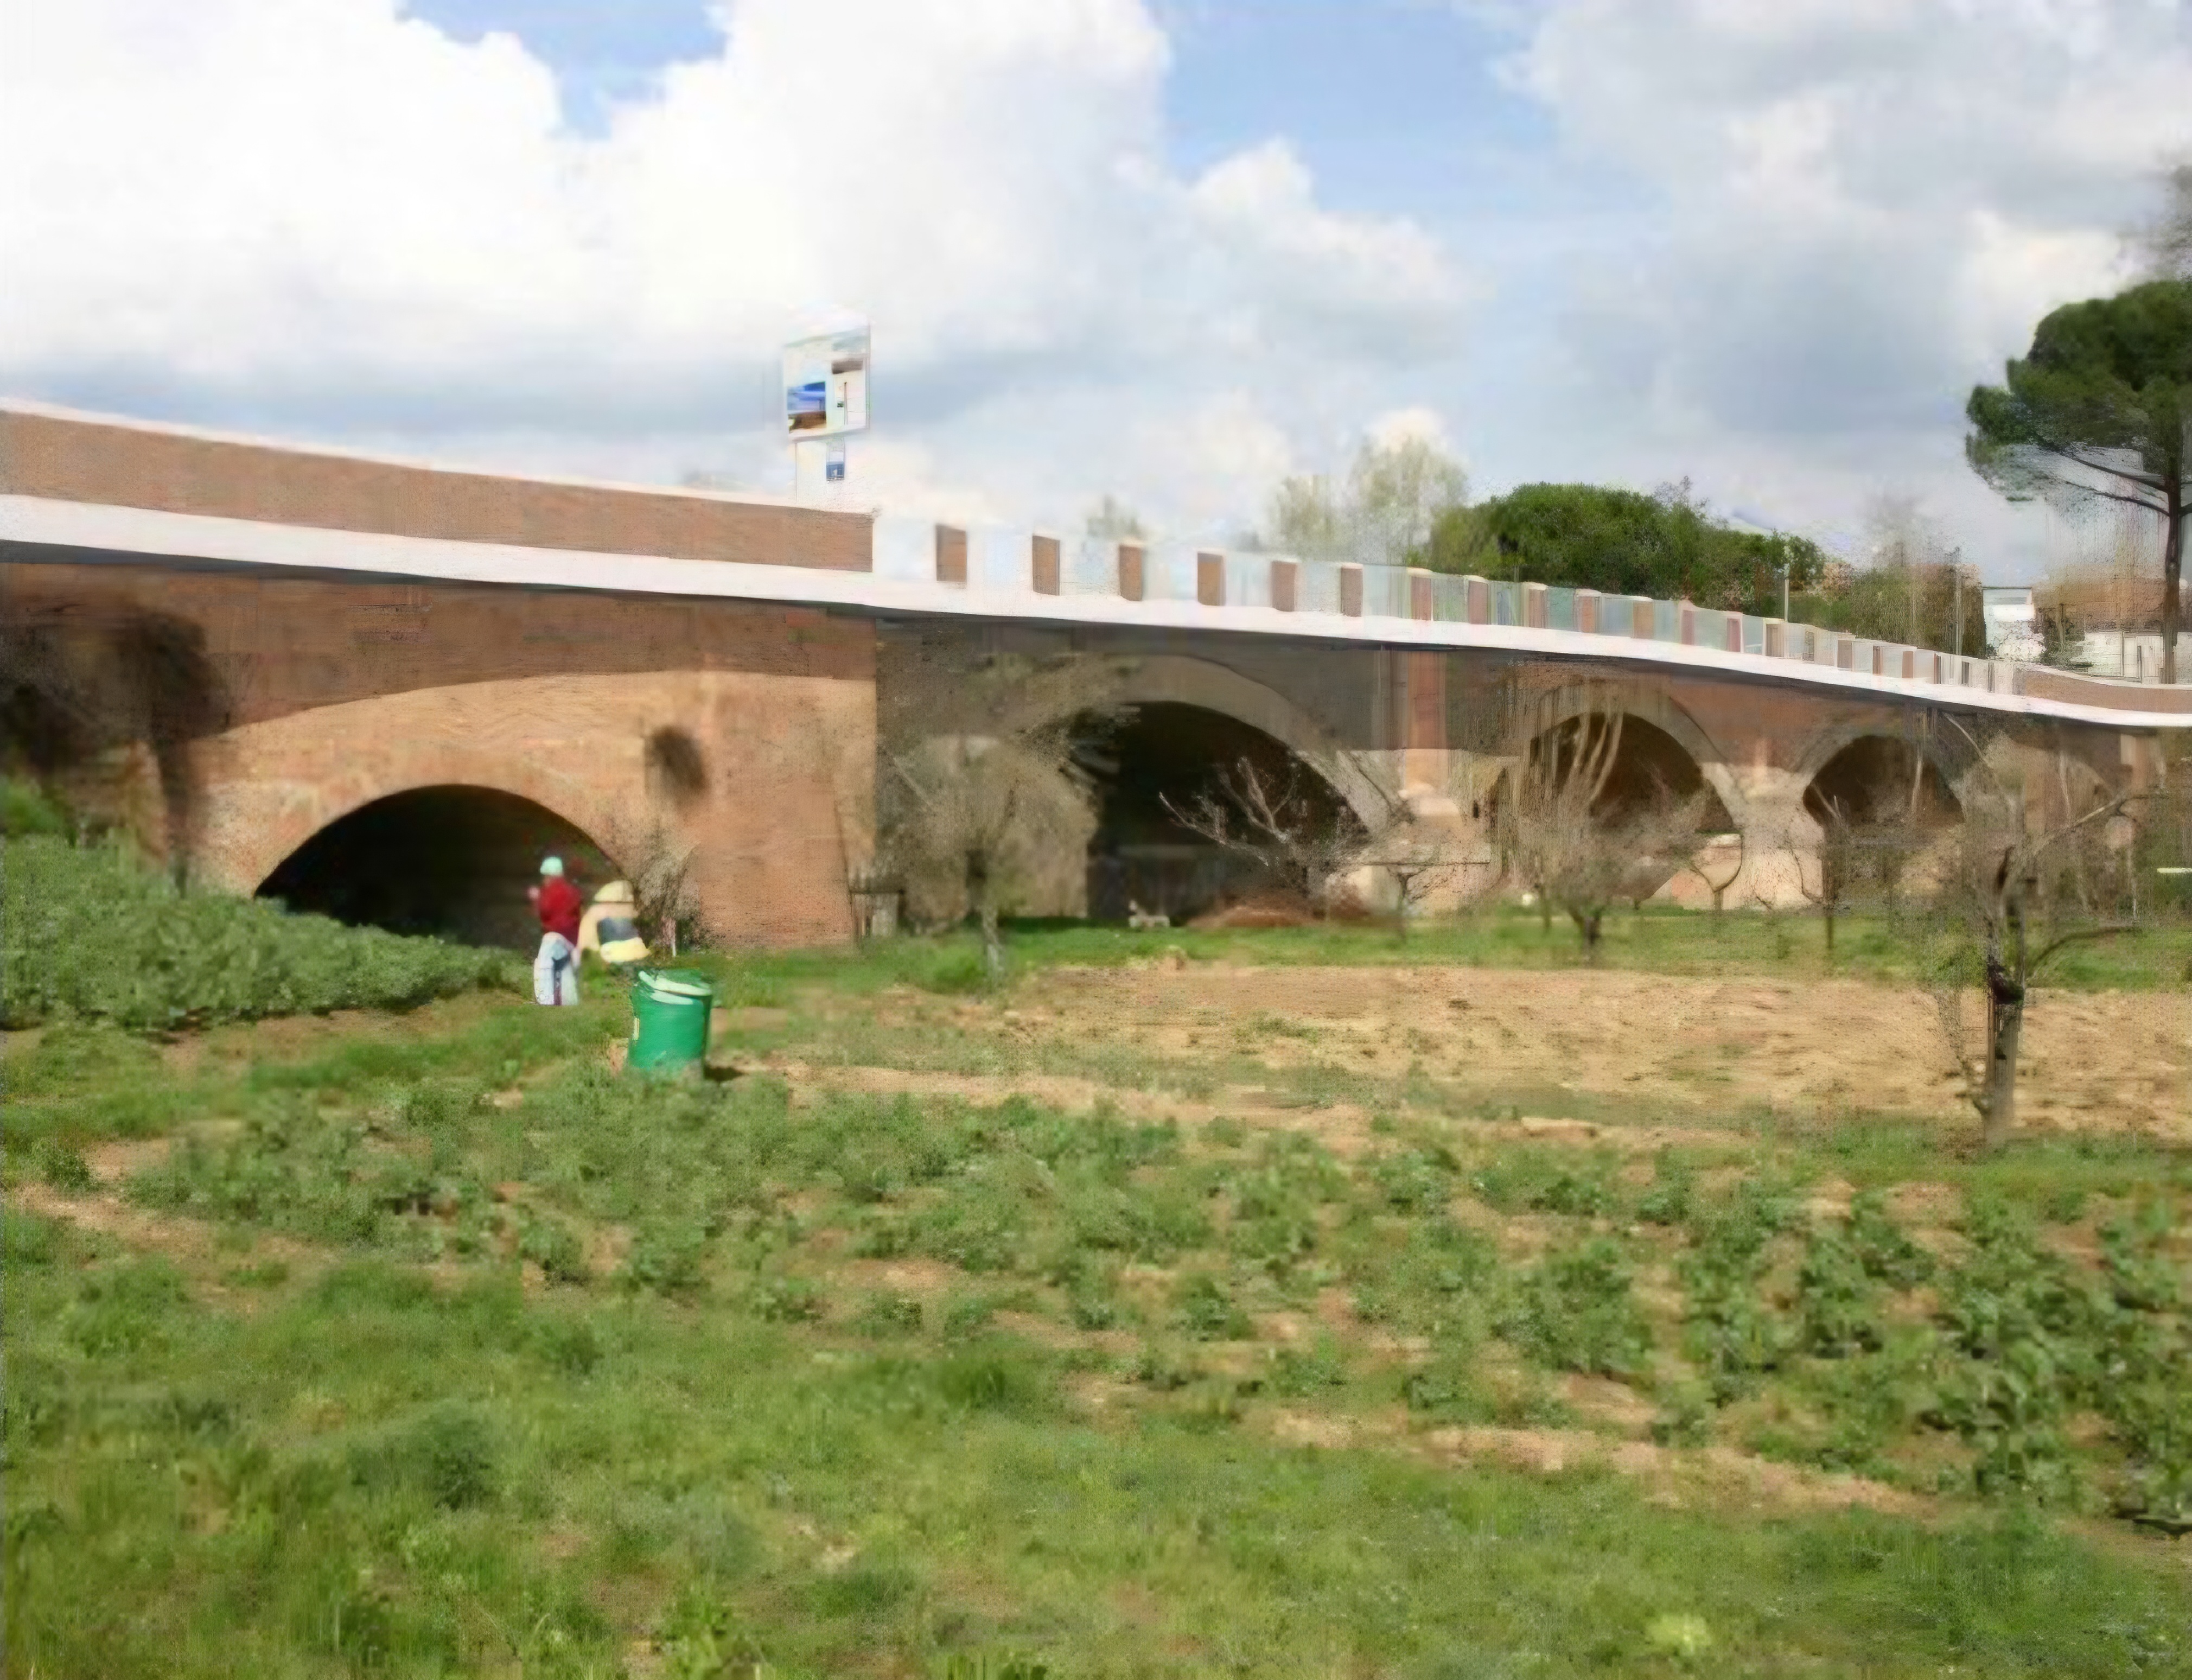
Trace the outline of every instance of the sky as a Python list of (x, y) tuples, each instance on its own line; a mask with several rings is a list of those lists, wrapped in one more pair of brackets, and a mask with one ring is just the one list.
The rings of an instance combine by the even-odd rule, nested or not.
[(786, 339), (857, 317), (874, 323), (873, 426), (853, 456), (858, 494), (898, 512), (1073, 529), (1101, 495), (1121, 497), (1164, 536), (1212, 541), (1252, 527), (1287, 473), (1339, 469), (1366, 436), (1430, 435), (1464, 461), (1477, 496), (1541, 480), (1693, 487), (1715, 506), (1857, 552), (1876, 497), (1915, 496), (1991, 581), (2032, 579), (2075, 537), (1997, 499), (1963, 464), (1963, 405), (2053, 307), (2126, 283), (2126, 233), (2154, 208), (2162, 163), (2192, 149), (2192, 0), (0, 0), (0, 394), (511, 470), (669, 483), (699, 471), (761, 491), (788, 491), (778, 357)]

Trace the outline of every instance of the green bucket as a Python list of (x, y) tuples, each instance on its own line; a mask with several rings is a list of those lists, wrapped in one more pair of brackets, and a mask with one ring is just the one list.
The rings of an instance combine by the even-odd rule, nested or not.
[(632, 993), (633, 1017), (627, 1068), (648, 1073), (677, 1073), (697, 1068), (705, 1056), (714, 999), (713, 987), (705, 975), (691, 971), (639, 969), (635, 977)]

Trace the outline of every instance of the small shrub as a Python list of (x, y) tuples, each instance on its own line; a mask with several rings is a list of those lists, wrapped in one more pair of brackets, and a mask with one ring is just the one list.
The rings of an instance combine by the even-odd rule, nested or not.
[(544, 1277), (554, 1283), (584, 1283), (590, 1275), (579, 1241), (568, 1227), (550, 1217), (536, 1216), (528, 1220), (518, 1243), (519, 1257), (539, 1266)]
[(826, 1311), (826, 1296), (821, 1288), (811, 1280), (791, 1275), (773, 1275), (757, 1282), (752, 1294), (752, 1308), (762, 1318), (779, 1323), (808, 1323), (820, 1321)]
[(1932, 1256), (1895, 1225), (1887, 1211), (1884, 1198), (1877, 1190), (1860, 1192), (1852, 1200), (1847, 1237), (1866, 1275), (1898, 1289), (1909, 1289), (1927, 1281), (1934, 1272)]
[(536, 1335), (540, 1354), (551, 1367), (566, 1377), (582, 1378), (591, 1374), (603, 1358), (605, 1351), (594, 1325), (587, 1319), (557, 1317), (541, 1324)]
[(1630, 1271), (1618, 1244), (1601, 1237), (1573, 1250), (1550, 1255), (1525, 1274), (1499, 1326), (1502, 1334), (1536, 1362), (1551, 1369), (1616, 1377), (1630, 1376), (1641, 1369), (1651, 1349), (1651, 1332), (1633, 1298)]
[(1652, 1440), (1664, 1446), (1692, 1448), (1707, 1445), (1711, 1433), (1712, 1409), (1709, 1395), (1685, 1387), (1671, 1396), (1653, 1419), (1649, 1429)]
[(1472, 1362), (1467, 1357), (1445, 1354), (1405, 1373), (1401, 1382), (1401, 1397), (1409, 1409), (1441, 1422), (1479, 1424), (1493, 1422), (1498, 1409), (1494, 1400), (1482, 1385)]
[(442, 1509), (465, 1510), (491, 1502), (499, 1489), (499, 1461), (497, 1439), (487, 1419), (468, 1407), (453, 1403), (437, 1407), (405, 1428), (390, 1431), (354, 1451), (351, 1460), (352, 1478), (368, 1487), (393, 1480), (413, 1485)]
[(1344, 1386), (1349, 1379), (1345, 1363), (1338, 1346), (1327, 1337), (1307, 1348), (1282, 1347), (1272, 1354), (1265, 1381), (1271, 1393), (1282, 1398), (1303, 1398)]
[(939, 1330), (945, 1340), (966, 1340), (989, 1329), (1001, 1305), (996, 1297), (985, 1294), (957, 1296), (946, 1306)]
[(918, 1334), (923, 1324), (923, 1308), (918, 1300), (902, 1294), (886, 1292), (871, 1296), (853, 1316), (853, 1328), (861, 1334), (880, 1338), (889, 1338)]
[(53, 1140), (42, 1140), (37, 1152), (37, 1170), (42, 1181), (56, 1191), (71, 1196), (87, 1194), (94, 1189), (96, 1181), (93, 1171), (79, 1152)]
[(1190, 1357), (1176, 1349), (1156, 1344), (1147, 1345), (1128, 1369), (1130, 1380), (1159, 1392), (1177, 1392), (1199, 1380), (1203, 1374), (1198, 1363)]
[(1668, 1227), (1687, 1225), (1694, 1214), (1695, 1174), (1664, 1151), (1656, 1163), (1653, 1183), (1638, 1199), (1635, 1212), (1639, 1222)]
[(1243, 1339), (1253, 1334), (1251, 1323), (1236, 1303), (1223, 1281), (1209, 1272), (1196, 1271), (1182, 1277), (1173, 1289), (1173, 1300), (1177, 1323), (1187, 1334), (1200, 1340), (1229, 1340)]
[(961, 1351), (946, 1357), (934, 1369), (936, 1390), (951, 1404), (968, 1411), (1010, 1413), (1025, 1415), (1044, 1414), (1053, 1408), (1053, 1391), (1028, 1353), (1011, 1346), (1002, 1345)]
[(1453, 1197), (1458, 1165), (1446, 1151), (1408, 1149), (1381, 1154), (1373, 1161), (1369, 1175), (1385, 1207), (1398, 1213), (1426, 1213), (1442, 1210)]
[(676, 1221), (644, 1225), (636, 1235), (619, 1274), (626, 1287), (671, 1296), (688, 1295), (699, 1291), (705, 1281), (703, 1265), (707, 1243), (706, 1232), (697, 1226)]
[(1824, 1228), (1815, 1232), (1805, 1251), (1799, 1271), (1796, 1300), (1801, 1346), (1809, 1354), (1835, 1358), (1878, 1349), (1882, 1344), (1882, 1329), (1876, 1316), (1876, 1291), (1857, 1247), (1843, 1235)]
[(76, 1298), (63, 1312), (66, 1337), (83, 1353), (94, 1358), (132, 1355), (166, 1342), (171, 1322), (188, 1299), (181, 1276), (170, 1263), (161, 1260), (133, 1260), (94, 1269), (83, 1275)]

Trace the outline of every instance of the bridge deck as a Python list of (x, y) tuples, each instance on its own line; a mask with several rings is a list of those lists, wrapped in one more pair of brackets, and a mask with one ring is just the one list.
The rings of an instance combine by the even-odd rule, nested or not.
[(807, 604), (879, 614), (1130, 626), (1424, 649), (1495, 649), (1637, 667), (1687, 670), (1898, 701), (2148, 729), (2192, 728), (2192, 686), (2161, 688), (1906, 647), (1676, 602), (1174, 546), (1061, 539), (1028, 530), (970, 529), (718, 494), (493, 476), (219, 436), (10, 403), (0, 404), (0, 542), (39, 560), (153, 559), (174, 564)]

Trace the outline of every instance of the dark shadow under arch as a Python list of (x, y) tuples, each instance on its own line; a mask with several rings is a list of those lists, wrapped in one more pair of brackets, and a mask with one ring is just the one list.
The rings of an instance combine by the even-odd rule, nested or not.
[(1088, 847), (1087, 907), (1092, 920), (1125, 920), (1131, 901), (1179, 921), (1255, 889), (1262, 879), (1256, 860), (1224, 850), (1180, 822), (1167, 805), (1190, 810), (1202, 796), (1224, 797), (1224, 779), (1244, 761), (1273, 785), (1291, 790), (1310, 824), (1361, 831), (1361, 823), (1347, 803), (1322, 775), (1273, 735), (1224, 713), (1182, 702), (1139, 705), (1121, 723), (1084, 730), (1076, 740), (1076, 757), (1095, 786), (1097, 824)]
[(364, 805), (320, 830), (280, 865), (259, 889), (258, 896), (282, 901), (293, 910), (328, 915), (347, 923), (527, 951), (537, 944), (539, 930), (526, 894), (545, 856), (561, 856), (569, 877), (588, 899), (618, 872), (605, 852), (576, 826), (533, 801), (502, 791), (472, 786), (437, 786), (397, 793)]
[(1962, 820), (1961, 803), (1935, 764), (1909, 742), (1892, 736), (1866, 734), (1846, 743), (1824, 763), (1805, 789), (1804, 806), (1814, 820), (1824, 822), (1836, 809), (1848, 823), (1858, 827), (1898, 826), (1914, 818), (1921, 832), (1940, 830)]
[[(1697, 759), (1670, 732), (1635, 715), (1624, 713), (1621, 731), (1605, 785), (1592, 805), (1593, 816), (1610, 826), (1633, 819), (1659, 798), (1685, 800), (1703, 793), (1707, 796), (1698, 830), (1702, 834), (1733, 831), (1737, 825), (1716, 791), (1711, 789)], [(1564, 766), (1579, 751), (1588, 719), (1577, 717), (1545, 729), (1530, 743), (1529, 752), (1533, 764), (1544, 763), (1549, 754)], [(1504, 775), (1494, 798), (1508, 792)]]

